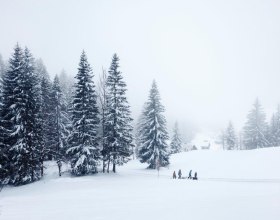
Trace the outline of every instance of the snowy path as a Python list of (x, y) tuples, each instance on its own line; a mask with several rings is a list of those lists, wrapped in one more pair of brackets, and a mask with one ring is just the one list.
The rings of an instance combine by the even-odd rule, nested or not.
[[(102, 220), (151, 220), (158, 219), (162, 220), (181, 219), (203, 220), (207, 219), (224, 220), (246, 220), (250, 219), (259, 220), (269, 219), (274, 220), (280, 219), (280, 185), (279, 181), (280, 155), (280, 148), (275, 150), (240, 152), (195, 152), (178, 154), (173, 156), (171, 166), (166, 169), (161, 169), (159, 178), (156, 171), (144, 169), (145, 165), (133, 160), (128, 164), (119, 168), (117, 174), (104, 174), (100, 173), (96, 175), (76, 178), (66, 175), (58, 179), (56, 166), (49, 166), (46, 178), (36, 183), (19, 187), (6, 187), (0, 194), (0, 220), (16, 220), (20, 219), (37, 220), (83, 220), (87, 219)], [(183, 167), (191, 167), (198, 172), (200, 180), (196, 181), (183, 179), (171, 179), (172, 170), (182, 169), (184, 177), (187, 172)], [(266, 163), (260, 162), (267, 158)], [(238, 161), (239, 166), (235, 166)], [(223, 178), (213, 178), (218, 176)]]
[[(245, 182), (266, 183), (280, 183), (280, 179), (279, 178), (269, 179), (249, 179), (241, 178), (243, 179), (237, 178), (207, 178), (201, 177), (200, 176), (199, 181), (210, 181), (227, 182)], [(146, 177), (157, 177), (157, 174), (152, 173), (138, 172), (134, 172), (133, 175), (141, 177), (141, 176)], [(170, 175), (166, 174), (161, 174), (160, 173), (159, 178), (173, 179), (172, 178)], [(192, 181), (194, 180), (189, 180), (185, 177), (180, 180), (181, 181)]]

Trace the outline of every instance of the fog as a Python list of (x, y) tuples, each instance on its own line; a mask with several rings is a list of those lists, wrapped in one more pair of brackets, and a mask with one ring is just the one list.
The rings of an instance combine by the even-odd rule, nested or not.
[(92, 66), (96, 79), (103, 69), (109, 67), (112, 55), (116, 52), (119, 56), (121, 69), (128, 86), (128, 98), (132, 108), (133, 117), (137, 118), (147, 97), (153, 78), (157, 81), (169, 126), (173, 125), (176, 119), (183, 128), (193, 126), (197, 129), (208, 131), (217, 131), (226, 126), (230, 119), (239, 130), (245, 122), (246, 116), (254, 101), (258, 96), (269, 118), (271, 113), (280, 102), (280, 0), (237, 0), (227, 1), (219, 0), (181, 1), (177, 0), (167, 1), (160, 0), (148, 1), (82, 1), (58, 0), (38, 1), (20, 0), (16, 1), (0, 0), (0, 52), (5, 59), (9, 58), (16, 43), (29, 47), (34, 56), (42, 58), (51, 76), (60, 73), (62, 69), (73, 76), (76, 74), (81, 50), (85, 50)]

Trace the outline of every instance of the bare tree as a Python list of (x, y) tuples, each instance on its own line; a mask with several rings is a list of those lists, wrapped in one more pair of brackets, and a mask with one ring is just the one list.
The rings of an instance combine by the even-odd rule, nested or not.
[[(98, 100), (100, 108), (101, 118), (101, 141), (102, 147), (101, 145), (102, 151), (102, 161), (103, 173), (105, 173), (107, 156), (105, 150), (106, 146), (105, 148), (106, 141), (105, 143), (105, 117), (107, 105), (107, 93), (106, 86), (107, 74), (106, 70), (102, 68), (102, 73), (99, 78), (98, 87)], [(109, 168), (110, 158), (108, 158), (108, 163), (107, 172), (109, 172)]]

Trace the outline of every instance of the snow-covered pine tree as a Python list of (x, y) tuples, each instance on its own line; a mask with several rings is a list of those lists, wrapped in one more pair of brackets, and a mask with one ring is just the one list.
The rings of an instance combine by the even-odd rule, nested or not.
[(57, 75), (56, 75), (53, 82), (51, 92), (51, 104), (52, 110), (50, 116), (51, 131), (50, 140), (50, 148), (53, 156), (57, 161), (64, 160), (65, 156), (65, 153), (67, 149), (67, 139), (69, 135), (70, 129), (70, 125), (71, 125), (69, 116), (67, 112), (67, 105), (64, 97), (61, 90), (59, 80)]
[(43, 76), (41, 79), (41, 97), (40, 95), (41, 101), (41, 117), (42, 121), (43, 139), (43, 147), (42, 152), (43, 156), (42, 160), (50, 159), (48, 160), (52, 159), (51, 147), (51, 143), (52, 137), (51, 139), (52, 131), (51, 116), (53, 109), (51, 99), (51, 84), (49, 80)]
[(160, 96), (155, 81), (153, 81), (152, 87), (150, 91), (149, 98), (145, 105), (145, 108), (143, 112), (143, 119), (141, 135), (141, 145), (138, 154), (139, 159), (140, 157), (140, 162), (149, 164), (148, 168), (155, 169), (157, 168), (157, 162), (159, 166), (163, 167), (169, 164), (169, 157), (168, 146), (166, 142), (168, 139), (168, 134), (166, 126), (166, 120), (163, 114), (164, 108), (160, 101)]
[(23, 52), (19, 45), (15, 45), (14, 52), (12, 56), (9, 61), (9, 68), (7, 72), (3, 76), (2, 87), (1, 106), (0, 127), (1, 131), (0, 133), (1, 155), (2, 155), (1, 160), (1, 172), (1, 177), (2, 183), (5, 182), (5, 183), (10, 182), (12, 172), (13, 164), (9, 161), (11, 157), (10, 152), (11, 147), (14, 145), (16, 140), (11, 137), (11, 133), (13, 132), (14, 124), (13, 120), (16, 114), (15, 110), (15, 106), (16, 100), (14, 95), (14, 91), (18, 86), (18, 79), (19, 75), (23, 73)]
[(36, 160), (35, 158), (36, 166), (36, 172), (39, 177), (39, 168), (40, 170), (40, 177), (43, 177), (44, 173), (44, 164), (43, 164), (45, 156), (44, 147), (44, 134), (43, 125), (44, 119), (43, 121), (42, 106), (42, 98), (41, 93), (42, 95), (41, 86), (41, 77), (36, 68), (36, 64), (34, 63), (34, 59), (27, 48), (25, 50), (25, 58), (30, 57), (30, 62), (25, 62), (26, 66), (27, 64), (27, 70), (29, 65), (30, 67), (30, 74), (32, 71), (32, 100), (34, 97), (34, 103), (33, 112), (34, 118), (32, 142), (34, 147), (34, 155), (36, 155)]
[(224, 137), (225, 139), (225, 148), (228, 150), (232, 150), (237, 149), (238, 143), (237, 137), (235, 131), (234, 127), (231, 121), (230, 121), (226, 130), (225, 131)]
[(178, 124), (176, 121), (173, 131), (173, 134), (172, 139), (170, 145), (170, 152), (171, 154), (178, 153), (182, 151), (182, 142), (179, 131)]
[(129, 160), (129, 158), (132, 153), (133, 143), (132, 144), (133, 139), (132, 134), (133, 129), (131, 123), (132, 121), (130, 109), (126, 96), (126, 84), (123, 79), (122, 75), (118, 68), (119, 68), (119, 59), (116, 53), (113, 56), (111, 65), (109, 70), (106, 84), (107, 90), (107, 105), (108, 105), (106, 114), (105, 125), (106, 138), (105, 149), (104, 149), (109, 158), (108, 165), (108, 169), (111, 160), (112, 161), (113, 167), (113, 172), (116, 172), (116, 165), (121, 165)]
[(267, 126), (266, 121), (266, 117), (264, 112), (260, 104), (258, 99), (256, 99), (255, 104), (254, 102), (253, 108), (249, 113), (247, 117), (247, 121), (244, 127), (244, 135), (243, 139), (245, 147), (248, 149), (262, 148), (267, 146), (268, 145), (268, 141), (265, 135)]
[[(40, 115), (38, 119), (39, 120), (41, 124), (42, 138), (41, 161), (48, 160), (52, 159), (52, 155), (50, 151), (50, 146), (51, 134), (52, 130), (50, 116), (52, 109), (50, 97), (51, 95), (51, 84), (50, 77), (45, 65), (44, 64), (42, 59), (37, 59), (35, 62), (35, 70), (40, 86), (40, 97), (39, 95), (41, 106), (40, 111)], [(42, 176), (43, 174), (43, 168), (42, 170)]]
[(41, 168), (39, 160), (40, 148), (37, 144), (39, 143), (39, 135), (37, 132), (37, 125), (36, 117), (38, 116), (39, 108), (37, 104), (38, 93), (36, 76), (34, 72), (34, 61), (32, 56), (27, 48), (23, 52), (19, 45), (16, 45), (13, 56), (9, 61), (9, 68), (7, 73), (4, 78), (3, 85), (3, 99), (2, 118), (1, 123), (6, 137), (5, 144), (8, 149), (9, 166), (8, 166), (10, 181), (11, 184), (19, 185), (35, 181), (41, 177), (40, 172)]
[[(41, 171), (42, 165), (39, 159), (41, 154), (42, 140), (42, 135), (41, 124), (39, 119), (40, 109), (40, 83), (36, 72), (35, 74), (34, 59), (27, 47), (24, 51), (23, 70), (23, 75), (19, 78), (19, 82), (21, 94), (18, 97), (18, 108), (18, 113), (16, 117), (18, 116), (19, 127), (23, 126), (22, 129), (22, 134), (18, 133), (19, 137), (21, 136), (22, 140), (19, 139), (15, 146), (11, 148), (15, 150), (15, 154), (17, 154), (19, 149), (26, 143), (26, 150), (27, 155), (23, 155), (21, 159), (15, 161), (18, 162), (23, 162), (19, 168), (23, 168), (21, 174), (19, 171), (18, 176), (15, 176), (15, 184), (23, 184), (37, 180), (41, 178)], [(26, 156), (28, 157), (29, 162), (26, 162)], [(27, 172), (23, 169), (28, 168)], [(23, 173), (27, 174), (23, 177)]]
[(93, 81), (93, 73), (91, 68), (87, 60), (85, 52), (83, 50), (80, 60), (77, 77), (76, 75), (77, 82), (75, 85), (75, 92), (72, 105), (73, 106), (72, 113), (73, 130), (70, 135), (69, 139), (69, 144), (70, 148), (67, 150), (67, 154), (70, 160), (72, 169), (72, 173), (75, 175), (85, 175), (85, 174), (97, 172), (98, 161), (100, 158), (100, 151), (98, 147), (98, 140), (97, 133), (99, 121), (98, 114), (97, 100), (94, 82)]

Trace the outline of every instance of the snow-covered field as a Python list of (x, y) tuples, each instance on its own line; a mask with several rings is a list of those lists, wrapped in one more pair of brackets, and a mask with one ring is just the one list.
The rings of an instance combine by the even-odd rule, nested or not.
[[(55, 220), (59, 219), (76, 220), (92, 219), (97, 220), (111, 220), (190, 219), (241, 220), (280, 219), (280, 148), (265, 149), (248, 151), (196, 151), (182, 153), (172, 156), (170, 168), (166, 169), (161, 169), (158, 177), (157, 171), (145, 170), (145, 164), (141, 164), (135, 160), (130, 162), (122, 167), (118, 167), (118, 174), (104, 174), (100, 173), (96, 175), (83, 177), (72, 177), (65, 173), (60, 179), (57, 174), (57, 169), (54, 163), (48, 163), (47, 175), (41, 181), (21, 187), (5, 187), (0, 194), (0, 220), (20, 219), (35, 220)], [(199, 181), (171, 179), (172, 171), (181, 169), (185, 177), (190, 169), (198, 172)]]

